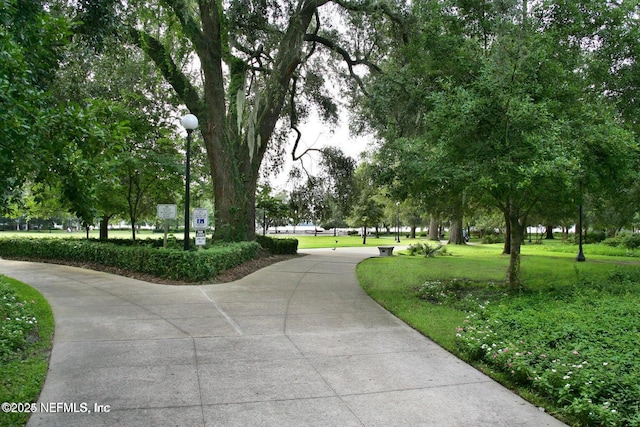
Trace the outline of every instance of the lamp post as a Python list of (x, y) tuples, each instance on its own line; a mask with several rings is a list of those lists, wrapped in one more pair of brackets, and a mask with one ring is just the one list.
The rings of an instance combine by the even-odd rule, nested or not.
[(196, 116), (192, 114), (188, 114), (183, 117), (181, 122), (183, 127), (186, 129), (187, 133), (186, 159), (185, 190), (185, 219), (184, 242), (184, 250), (188, 252), (190, 244), (189, 230), (190, 224), (190, 205), (189, 207), (190, 199), (190, 155), (191, 135), (194, 129), (198, 128), (198, 120)]
[(399, 217), (400, 209), (400, 202), (396, 202), (397, 212), (397, 240), (396, 238), (397, 243), (400, 243), (400, 221)]
[(579, 219), (578, 223), (579, 241), (579, 252), (576, 258), (576, 261), (580, 262), (584, 262), (586, 260), (585, 256), (583, 252), (583, 237), (582, 239), (583, 227), (582, 223), (583, 217), (583, 208), (582, 203), (580, 203), (579, 208)]
[(586, 259), (583, 252), (583, 240), (582, 236), (583, 230), (583, 206), (582, 183), (582, 177), (579, 182), (580, 201), (579, 208), (579, 218), (578, 222), (579, 236), (579, 252), (575, 260), (579, 262), (584, 262)]

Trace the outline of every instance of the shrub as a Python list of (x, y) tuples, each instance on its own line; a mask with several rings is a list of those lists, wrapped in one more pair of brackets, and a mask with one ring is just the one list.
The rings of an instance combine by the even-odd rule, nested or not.
[(19, 300), (14, 292), (4, 283), (0, 276), (0, 362), (6, 362), (13, 358), (16, 353), (20, 353), (27, 347), (29, 338), (31, 334), (37, 333), (37, 321), (30, 308), (31, 303)]
[(495, 234), (487, 234), (482, 237), (481, 243), (484, 244), (504, 243), (505, 242), (504, 237), (503, 235)]
[(605, 240), (606, 238), (606, 233), (603, 231), (590, 231), (586, 233), (585, 242), (586, 243), (599, 243)]
[(153, 239), (135, 240), (124, 238), (110, 238), (107, 240), (103, 240), (92, 238), (87, 241), (98, 243), (107, 243), (119, 246), (133, 246), (140, 245), (157, 247), (161, 247), (163, 243), (163, 239)]
[(605, 239), (602, 243), (607, 246), (614, 247), (619, 247), (623, 246), (624, 238), (625, 237), (620, 235), (615, 237)]
[(446, 248), (442, 245), (432, 246), (427, 243), (418, 242), (418, 243), (409, 246), (407, 250), (408, 250), (410, 256), (421, 255), (428, 257), (433, 257), (437, 255), (442, 255), (446, 254)]
[(260, 245), (260, 246), (274, 255), (289, 254), (296, 254), (298, 246), (298, 240), (291, 238), (273, 238), (266, 236), (260, 235), (256, 235), (256, 240)]
[(640, 233), (634, 233), (632, 234), (628, 234), (623, 237), (623, 246), (628, 249), (634, 250), (635, 249), (639, 249), (640, 247)]
[(631, 250), (640, 249), (640, 233), (621, 233), (615, 237), (606, 239), (602, 243), (605, 245), (612, 247), (620, 247), (625, 248)]
[(0, 239), (0, 256), (41, 260), (52, 260), (94, 263), (107, 266), (115, 267), (168, 279), (195, 282), (211, 279), (222, 271), (239, 265), (256, 257), (259, 246), (256, 242), (242, 242), (212, 246), (208, 249), (193, 251), (157, 248), (152, 245), (143, 245), (127, 246), (122, 244), (102, 243), (94, 241), (71, 239)]

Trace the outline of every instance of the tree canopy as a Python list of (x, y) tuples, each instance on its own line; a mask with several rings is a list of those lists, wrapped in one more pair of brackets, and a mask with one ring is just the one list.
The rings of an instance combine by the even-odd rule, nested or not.
[[(586, 22), (569, 32), (566, 27), (567, 15), (581, 21), (580, 9), (572, 9), (562, 2), (507, 1), (495, 3), (454, 1), (417, 3), (414, 8), (415, 19), (407, 44), (381, 66), (387, 73), (372, 76), (369, 99), (362, 103), (365, 121), (375, 129), (384, 141), (377, 157), (384, 170), (380, 178), (399, 194), (436, 200), (430, 207), (444, 200), (449, 215), (460, 223), (463, 205), (474, 198), (503, 212), (509, 231), (506, 251), (512, 255), (508, 275), (511, 286), (519, 286), (520, 247), (528, 216), (537, 205), (556, 193), (565, 195), (564, 203), (578, 205), (585, 191), (600, 194), (612, 194), (616, 187), (632, 185), (633, 162), (637, 160), (637, 143), (627, 124), (620, 117), (620, 100), (602, 86), (596, 91), (593, 83), (604, 77), (595, 65), (602, 67), (603, 56), (595, 47), (603, 27)], [(623, 1), (619, 8), (606, 12), (612, 21), (610, 30), (625, 33), (629, 20), (616, 20), (621, 10), (629, 11), (628, 4)], [(399, 104), (412, 107), (405, 114), (397, 114)], [(604, 19), (594, 11), (593, 19)], [(593, 1), (586, 8), (601, 4)]]
[[(373, 60), (381, 53), (376, 33), (386, 23), (399, 21), (395, 7), (386, 2), (354, 2), (341, 0), (233, 1), (226, 2), (169, 0), (160, 2), (125, 2), (106, 0), (97, 2), (79, 1), (78, 18), (84, 22), (83, 30), (89, 38), (99, 43), (114, 36), (139, 47), (153, 62), (188, 110), (198, 117), (214, 186), (216, 233), (217, 238), (236, 240), (253, 237), (255, 230), (255, 196), (259, 170), (268, 149), (280, 151), (282, 143), (299, 136), (298, 123), (315, 107), (327, 121), (335, 120), (337, 108), (325, 83), (328, 74), (349, 76), (356, 86), (362, 81), (356, 71), (359, 66), (374, 68)], [(97, 20), (103, 25), (88, 25)]]
[[(47, 91), (51, 84), (55, 75), (62, 49), (71, 30), (69, 20), (55, 17), (43, 10), (44, 1), (29, 0), (29, 1), (7, 0), (0, 3), (0, 82), (0, 177), (0, 195), (3, 211), (7, 208), (10, 200), (20, 195), (24, 181), (33, 176), (34, 171), (44, 169), (50, 160), (48, 156), (50, 151), (42, 148), (41, 143), (51, 122), (66, 112), (57, 109), (47, 97)], [(50, 149), (59, 140), (47, 140)]]

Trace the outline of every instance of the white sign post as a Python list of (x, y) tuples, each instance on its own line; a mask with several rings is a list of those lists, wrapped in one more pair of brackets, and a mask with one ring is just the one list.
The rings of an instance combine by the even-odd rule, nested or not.
[(167, 237), (169, 225), (169, 220), (176, 219), (177, 215), (177, 206), (174, 204), (157, 204), (157, 217), (164, 220), (164, 240), (163, 247), (166, 248), (167, 244)]
[(196, 235), (195, 240), (195, 244), (198, 246), (202, 246), (206, 245), (206, 231), (204, 230), (195, 230)]
[(196, 240), (195, 244), (198, 246), (202, 246), (206, 245), (206, 230), (208, 226), (208, 210), (203, 208), (195, 208), (193, 211), (193, 226), (196, 231)]

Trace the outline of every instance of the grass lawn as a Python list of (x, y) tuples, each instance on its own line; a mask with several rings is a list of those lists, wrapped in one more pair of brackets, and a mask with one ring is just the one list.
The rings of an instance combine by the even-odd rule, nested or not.
[(502, 255), (502, 244), (448, 247), (448, 255), (429, 258), (403, 255), (385, 258), (372, 258), (361, 263), (357, 270), (359, 280), (366, 292), (391, 312), (451, 352), (479, 368), (522, 395), (572, 425), (640, 425), (640, 369), (637, 362), (640, 357), (640, 322), (637, 308), (640, 304), (640, 253), (619, 249), (613, 257), (611, 248), (598, 245), (585, 245), (586, 263), (576, 263), (577, 246), (554, 242), (541, 245), (525, 245), (522, 252), (522, 274), (525, 288), (514, 291), (507, 289), (505, 280), (509, 258)]
[(386, 235), (382, 235), (378, 238), (369, 235), (366, 240), (366, 245), (363, 245), (361, 236), (340, 236), (320, 235), (316, 236), (310, 235), (268, 235), (272, 237), (284, 238), (289, 237), (299, 240), (298, 248), (303, 249), (332, 248), (335, 247), (365, 247), (390, 246), (407, 245), (419, 241), (419, 239), (409, 239), (401, 238), (401, 243), (397, 243), (394, 236)]
[[(47, 373), (51, 344), (54, 328), (54, 322), (52, 312), (48, 303), (38, 291), (23, 283), (0, 275), (0, 300), (2, 300), (0, 327), (0, 402), (27, 403), (37, 401)], [(3, 413), (1, 425), (25, 425), (28, 419), (29, 413)], [(24, 340), (20, 331), (16, 337), (15, 332), (24, 328), (24, 318), (31, 322), (34, 317), (37, 322), (37, 328), (30, 331)]]

